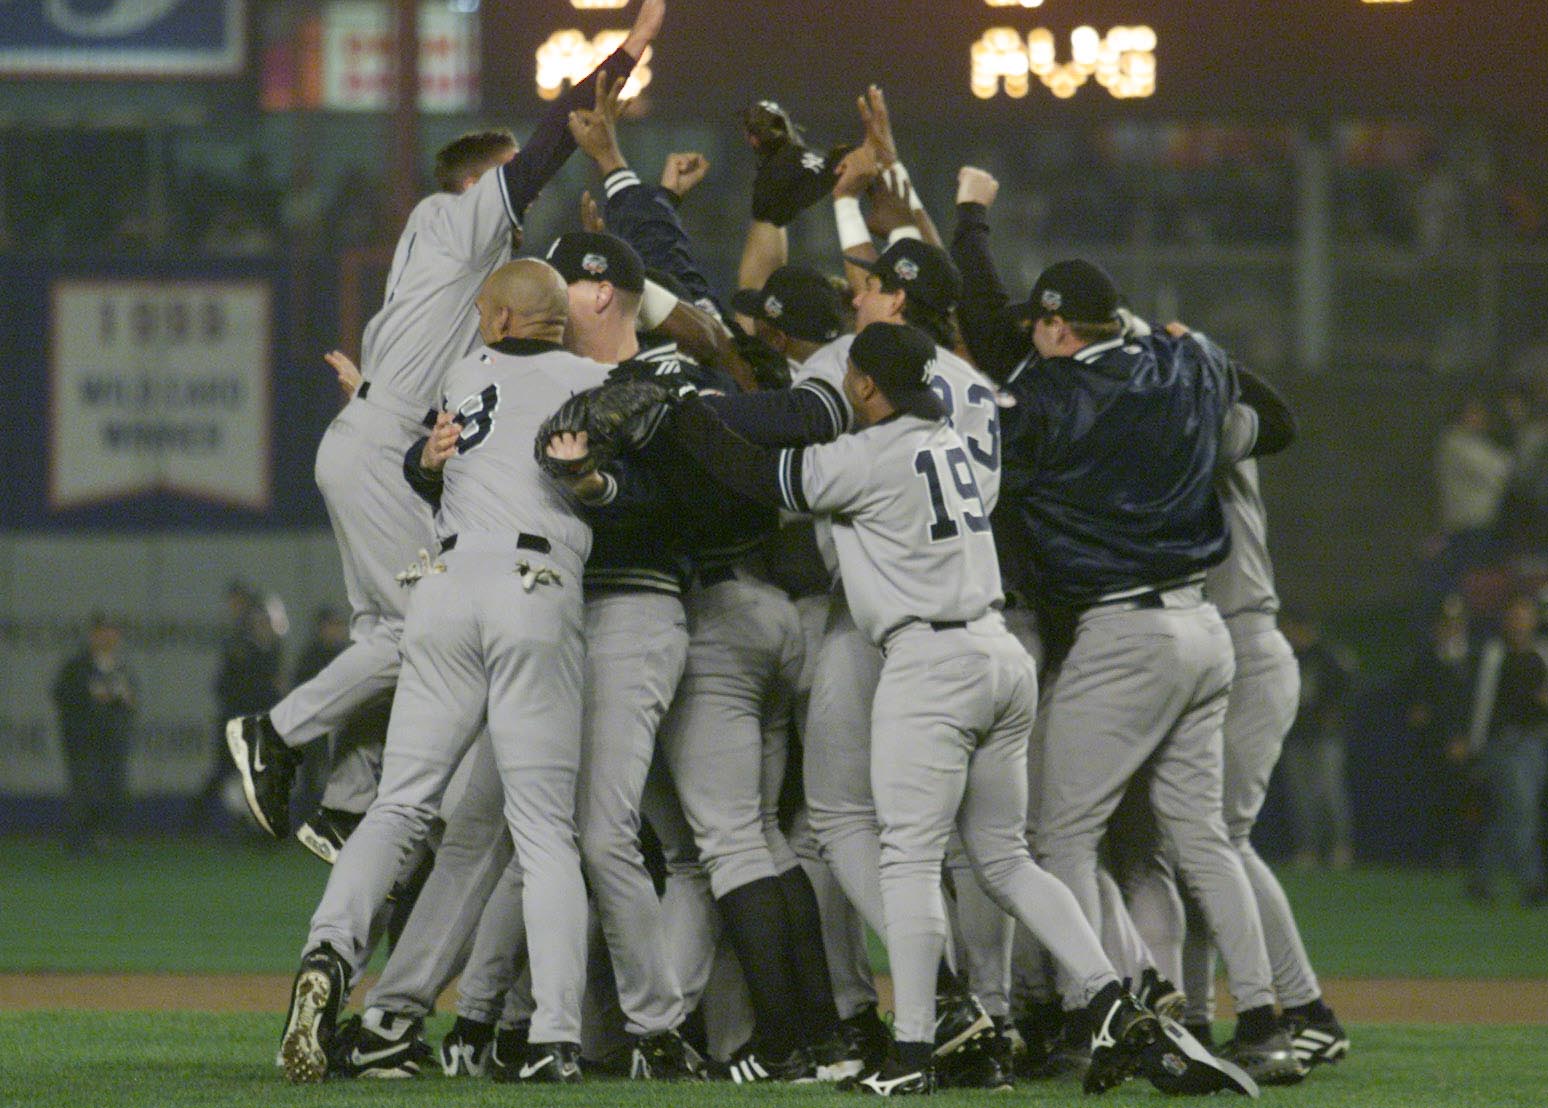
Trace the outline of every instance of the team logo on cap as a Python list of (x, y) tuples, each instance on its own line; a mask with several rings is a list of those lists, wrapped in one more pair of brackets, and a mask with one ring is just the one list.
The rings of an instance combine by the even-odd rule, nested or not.
[(932, 385), (938, 369), (939, 357), (932, 357), (926, 364), (923, 369), (920, 382), (921, 384)]
[(775, 296), (769, 295), (765, 300), (763, 305), (765, 314), (772, 319), (777, 319), (782, 315), (784, 310), (782, 302)]
[(1062, 294), (1056, 290), (1052, 289), (1046, 289), (1041, 293), (1040, 300), (1041, 304), (1044, 309), (1051, 312), (1060, 309), (1063, 301)]
[(919, 275), (919, 268), (916, 262), (908, 258), (900, 258), (894, 265), (894, 271), (902, 281), (914, 281)]
[(608, 261), (603, 255), (595, 253), (588, 253), (583, 256), (580, 265), (584, 271), (595, 276), (600, 276), (608, 271)]
[(801, 165), (803, 170), (812, 174), (820, 173), (826, 165), (826, 159), (821, 155), (808, 150), (801, 155)]

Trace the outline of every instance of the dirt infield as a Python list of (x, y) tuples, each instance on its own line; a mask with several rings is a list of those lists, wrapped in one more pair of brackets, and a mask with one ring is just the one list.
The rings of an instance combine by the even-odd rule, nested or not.
[[(33, 1011), (67, 1009), (113, 1011), (195, 1011), (216, 1013), (283, 1012), (289, 998), (290, 977), (270, 974), (226, 975), (142, 974), (42, 974), (0, 974), (0, 1011)], [(1325, 995), (1344, 1021), (1409, 1024), (1548, 1025), (1548, 980), (1400, 979), (1349, 978), (1324, 981)], [(884, 993), (890, 993), (890, 981), (879, 981)], [(448, 1011), (452, 997), (447, 996), (440, 1007)]]

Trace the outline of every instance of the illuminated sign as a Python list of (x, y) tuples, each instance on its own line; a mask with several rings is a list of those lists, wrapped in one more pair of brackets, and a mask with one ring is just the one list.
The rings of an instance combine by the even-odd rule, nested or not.
[[(536, 85), (539, 96), (547, 101), (557, 98), (567, 84), (572, 85), (580, 81), (621, 46), (628, 34), (623, 30), (605, 30), (588, 39), (580, 30), (567, 29), (554, 32), (536, 51)], [(654, 50), (648, 46), (621, 93), (624, 100), (633, 99), (649, 85), (652, 75), (648, 65)]]
[(1091, 77), (1117, 99), (1153, 96), (1156, 85), (1156, 34), (1149, 26), (1115, 26), (1104, 36), (1088, 25), (1076, 28), (1070, 35), (1071, 59), (1061, 63), (1057, 57), (1057, 44), (1052, 31), (1042, 28), (1031, 31), (1024, 41), (1015, 29), (1006, 27), (991, 28), (971, 47), (971, 91), (981, 99), (991, 99), (1002, 89), (1011, 99), (1027, 96), (1033, 75), (1058, 98), (1070, 98)]

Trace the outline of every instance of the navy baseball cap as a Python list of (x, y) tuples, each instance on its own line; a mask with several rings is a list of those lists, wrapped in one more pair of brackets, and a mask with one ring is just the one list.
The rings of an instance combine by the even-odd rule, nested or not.
[(740, 289), (733, 296), (733, 305), (737, 312), (762, 321), (793, 338), (813, 342), (828, 342), (838, 337), (843, 327), (842, 307), (838, 295), (825, 276), (815, 269), (800, 265), (784, 265), (770, 275), (762, 289)]
[(848, 356), (858, 369), (871, 379), (894, 406), (934, 418), (945, 418), (945, 409), (932, 387), (933, 372), (937, 354), (936, 342), (919, 329), (907, 324), (877, 322), (869, 325), (857, 335)]
[(557, 238), (547, 253), (546, 260), (556, 268), (568, 285), (585, 280), (606, 281), (623, 290), (638, 293), (644, 290), (645, 268), (639, 255), (631, 245), (618, 237), (606, 233), (581, 231), (568, 233)]
[(904, 238), (893, 244), (873, 262), (846, 255), (847, 261), (876, 275), (885, 291), (904, 290), (908, 297), (944, 315), (960, 301), (962, 282), (960, 273), (947, 252), (941, 248), (918, 239)]
[(1120, 301), (1118, 290), (1110, 276), (1098, 266), (1082, 259), (1069, 259), (1049, 265), (1038, 278), (1027, 301), (1023, 306), (1024, 318), (1035, 319), (1057, 315), (1068, 321), (1086, 323), (1103, 323), (1113, 320)]

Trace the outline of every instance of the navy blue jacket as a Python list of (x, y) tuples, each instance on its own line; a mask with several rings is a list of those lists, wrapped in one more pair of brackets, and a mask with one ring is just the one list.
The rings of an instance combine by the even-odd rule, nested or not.
[(677, 215), (677, 198), (665, 187), (642, 183), (634, 171), (626, 167), (610, 173), (604, 182), (605, 201), (604, 219), (609, 231), (628, 242), (636, 249), (647, 267), (664, 271), (677, 278), (689, 292), (691, 300), (699, 306), (726, 318), (714, 296), (707, 278), (692, 252), (687, 234)]
[(1033, 358), (1016, 371), (1007, 386), (1016, 406), (1001, 412), (1005, 444), (1000, 509), (1014, 512), (1029, 546), (1033, 584), (1044, 602), (1078, 609), (1116, 591), (1178, 580), (1220, 562), (1230, 550), (1227, 523), (1213, 483), (1222, 420), (1236, 390), (1226, 354), (1206, 339), (1158, 334), (1143, 338), (1116, 338), (1087, 346), (1073, 357)]

